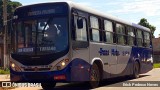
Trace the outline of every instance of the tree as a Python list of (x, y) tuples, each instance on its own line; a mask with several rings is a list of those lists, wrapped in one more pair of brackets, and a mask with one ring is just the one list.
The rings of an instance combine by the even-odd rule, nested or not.
[(147, 20), (148, 19), (142, 18), (138, 24), (148, 28), (150, 29), (152, 34), (152, 38), (154, 38), (154, 35), (153, 35), (156, 29), (156, 27), (150, 24), (149, 23)]
[[(7, 28), (8, 28), (6, 32), (6, 34), (9, 34), (5, 36), (7, 36), (6, 39), (3, 40), (5, 40), (10, 43), (3, 44), (5, 43), (0, 43), (1, 45), (5, 45), (7, 48), (7, 50), (3, 49), (5, 50), (3, 51), (10, 52), (11, 48), (10, 50), (9, 44), (11, 43), (11, 20), (13, 16), (13, 13), (16, 8), (17, 7), (23, 5), (21, 3), (17, 2), (13, 2), (10, 0), (6, 0), (7, 4), (7, 16), (6, 14), (7, 18)], [(3, 0), (0, 0), (0, 38), (4, 37), (4, 32), (3, 17)], [(4, 62), (5, 59), (6, 61), (5, 57), (1, 57), (0, 59), (4, 58), (3, 59), (3, 61), (1, 59), (0, 61), (2, 61), (1, 63), (0, 64), (1, 67), (2, 63), (3, 62)], [(5, 52), (2, 53), (5, 54)]]
[[(7, 0), (7, 12), (8, 14), (7, 17), (9, 21), (12, 17), (13, 15), (13, 13), (16, 8), (17, 7), (23, 5), (19, 2), (11, 1), (12, 0)], [(2, 29), (3, 25), (3, 0), (0, 0), (0, 31)]]

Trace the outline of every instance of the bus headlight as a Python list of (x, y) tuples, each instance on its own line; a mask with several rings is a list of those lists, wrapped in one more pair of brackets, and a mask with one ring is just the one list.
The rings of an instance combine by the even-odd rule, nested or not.
[(15, 68), (15, 64), (13, 63), (11, 63), (11, 67), (14, 68)]
[(11, 67), (13, 71), (21, 71), (21, 69), (17, 66), (19, 65), (14, 64), (16, 63), (10, 62), (10, 67)]
[(66, 65), (65, 62), (62, 62), (61, 65), (64, 66)]
[(57, 66), (56, 64), (52, 70), (56, 71), (57, 70), (61, 70), (65, 68), (68, 64), (69, 63), (69, 59), (64, 59), (58, 63), (57, 62)]

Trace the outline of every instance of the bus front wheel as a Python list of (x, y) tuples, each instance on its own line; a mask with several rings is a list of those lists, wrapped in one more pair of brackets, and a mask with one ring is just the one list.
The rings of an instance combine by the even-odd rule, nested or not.
[(54, 82), (50, 82), (52, 83), (41, 83), (41, 85), (43, 89), (44, 90), (53, 90), (56, 85), (56, 83)]
[(100, 78), (100, 72), (98, 67), (97, 64), (94, 63), (91, 68), (90, 73), (90, 80), (89, 84), (91, 88), (95, 88), (99, 86)]

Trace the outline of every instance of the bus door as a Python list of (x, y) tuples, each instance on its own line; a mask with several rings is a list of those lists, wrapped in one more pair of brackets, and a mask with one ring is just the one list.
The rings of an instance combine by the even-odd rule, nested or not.
[(72, 44), (72, 60), (71, 77), (72, 81), (85, 81), (89, 79), (89, 73), (88, 71), (90, 67), (89, 62), (89, 45), (87, 31), (88, 31), (87, 28), (87, 19), (84, 17), (77, 15), (73, 15), (72, 22), (72, 39), (73, 37)]

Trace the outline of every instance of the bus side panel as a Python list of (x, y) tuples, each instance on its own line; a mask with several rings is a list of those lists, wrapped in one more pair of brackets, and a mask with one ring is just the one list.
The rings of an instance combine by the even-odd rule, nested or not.
[(132, 65), (133, 67), (132, 62), (133, 59), (131, 58), (133, 54), (132, 53), (132, 47), (130, 46), (117, 45), (117, 51), (120, 53), (116, 56), (118, 56), (117, 59), (118, 63), (117, 61), (117, 74), (119, 74), (119, 76), (130, 75), (132, 72)]
[(73, 56), (71, 64), (71, 81), (89, 81), (90, 80), (89, 77), (89, 72), (91, 64), (90, 66), (89, 61), (89, 49), (81, 49), (83, 50), (79, 49), (81, 50), (73, 50)]
[(116, 51), (116, 45), (109, 44), (99, 43), (91, 42), (90, 45), (90, 58), (91, 62), (90, 60), (91, 64), (95, 58), (97, 58), (101, 59), (103, 66), (103, 77), (104, 79), (112, 77), (111, 76), (111, 74), (116, 74), (117, 72), (117, 66), (116, 68), (117, 64), (117, 57), (115, 53)]
[[(152, 70), (153, 66), (152, 60), (152, 56), (151, 53), (152, 53), (151, 49), (145, 48), (136, 47), (132, 47), (132, 48), (129, 60), (126, 67), (119, 75), (120, 76), (129, 75), (133, 74), (134, 64), (135, 61), (137, 60), (139, 62), (140, 66), (140, 74), (145, 73), (151, 70)], [(124, 64), (123, 60), (124, 59), (121, 59), (117, 62), (122, 63), (123, 61)], [(120, 68), (119, 65), (118, 67)], [(120, 62), (121, 60), (122, 62)]]
[[(129, 60), (125, 59), (123, 58), (125, 57), (122, 57), (119, 55), (117, 67), (117, 70), (123, 70), (119, 73), (117, 74), (113, 74), (112, 72), (111, 76), (115, 76), (115, 77), (128, 75), (132, 75), (133, 73), (134, 63), (136, 60), (139, 61), (140, 67), (140, 74), (145, 73), (153, 69), (152, 54), (151, 55), (152, 51), (153, 50), (146, 48), (134, 47), (133, 46), (131, 50), (130, 54), (131, 53), (128, 59)], [(128, 49), (126, 46), (123, 47), (125, 48), (121, 47), (121, 50), (119, 49), (120, 52), (122, 50), (126, 50), (127, 52), (127, 48), (129, 51), (129, 47)], [(125, 64), (126, 66), (126, 67), (122, 69), (123, 66), (125, 66), (121, 64)], [(125, 60), (129, 61), (127, 62), (123, 60)]]
[(135, 60), (138, 59), (140, 64), (140, 74), (145, 73), (153, 69), (153, 62), (152, 53), (152, 49), (150, 48), (144, 48), (134, 47), (133, 50), (135, 57), (134, 56)]

